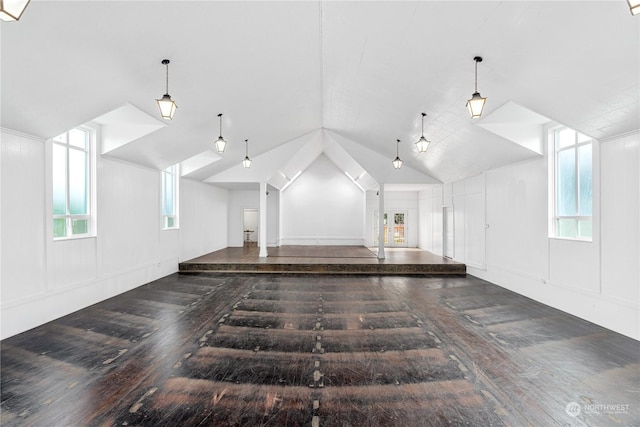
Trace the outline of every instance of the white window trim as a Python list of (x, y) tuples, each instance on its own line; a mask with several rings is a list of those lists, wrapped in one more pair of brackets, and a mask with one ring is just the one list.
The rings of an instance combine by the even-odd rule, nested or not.
[[(596, 167), (595, 160), (596, 140), (592, 138), (582, 142), (571, 145), (571, 146), (556, 150), (556, 132), (562, 129), (567, 128), (575, 131), (577, 136), (578, 132), (566, 126), (556, 125), (549, 127), (547, 133), (549, 161), (550, 193), (549, 201), (550, 211), (549, 236), (550, 239), (577, 241), (582, 242), (593, 242), (596, 227), (594, 215), (596, 199), (595, 190), (595, 183)], [(558, 153), (565, 150), (571, 149), (575, 149), (575, 161), (577, 165), (579, 161), (579, 147), (591, 144), (592, 150), (592, 190), (593, 194), (592, 203), (592, 215), (588, 216), (580, 215), (557, 215), (557, 168)], [(559, 236), (557, 228), (559, 219), (575, 219), (576, 221), (590, 219), (592, 224), (592, 237), (582, 237), (578, 236), (574, 237)], [(576, 186), (577, 202), (579, 205), (579, 172), (576, 175)]]
[[(72, 149), (82, 151), (86, 151), (88, 155), (88, 214), (53, 214), (53, 195), (51, 192), (51, 199), (48, 203), (50, 211), (49, 220), (53, 224), (53, 219), (60, 218), (66, 218), (66, 223), (67, 230), (71, 230), (73, 219), (88, 219), (88, 232), (83, 234), (69, 235), (58, 237), (53, 236), (53, 226), (51, 226), (51, 236), (54, 241), (60, 241), (82, 239), (96, 237), (97, 233), (96, 184), (96, 163), (99, 133), (97, 128), (91, 125), (85, 124), (76, 127), (65, 132), (66, 133), (74, 129), (80, 129), (88, 132), (89, 136), (88, 148), (84, 150), (72, 146), (68, 144), (62, 144), (51, 139), (51, 144), (63, 145), (67, 147), (67, 165), (68, 165), (69, 150)], [(52, 150), (49, 150), (48, 173), (49, 178), (52, 180), (53, 174), (52, 163), (53, 155)], [(67, 199), (66, 197), (67, 211), (69, 210), (69, 168), (67, 167), (66, 187)], [(53, 186), (51, 180), (49, 187)]]
[[(180, 170), (179, 164), (175, 164), (165, 169), (160, 171), (160, 212), (161, 230), (174, 230), (179, 229), (179, 192)], [(171, 167), (174, 167), (173, 178), (174, 191), (173, 206), (174, 215), (164, 215), (163, 211), (164, 201), (164, 179), (165, 171)], [(165, 218), (173, 218), (175, 224), (171, 227), (165, 227)]]

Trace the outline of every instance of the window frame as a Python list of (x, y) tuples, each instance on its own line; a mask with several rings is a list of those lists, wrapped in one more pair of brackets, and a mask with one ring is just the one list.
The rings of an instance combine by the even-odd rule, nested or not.
[[(593, 187), (594, 183), (594, 173), (595, 165), (594, 161), (595, 139), (581, 133), (575, 130), (565, 126), (558, 126), (549, 130), (550, 146), (550, 152), (553, 157), (552, 178), (552, 184), (551, 189), (552, 193), (551, 202), (552, 206), (551, 237), (556, 239), (592, 242), (594, 231), (593, 199), (594, 195)], [(559, 174), (558, 170), (560, 153), (574, 149), (573, 166), (575, 177), (575, 209), (576, 215), (560, 215), (559, 210), (560, 201)], [(580, 215), (581, 199), (580, 186), (581, 182), (580, 175), (580, 148), (590, 145), (591, 151), (591, 184), (592, 188), (591, 215)], [(559, 224), (560, 220), (571, 220), (575, 222), (575, 230), (576, 232), (574, 237), (560, 235)], [(574, 134), (574, 142), (561, 148), (558, 135), (562, 130), (571, 130)], [(581, 221), (591, 221), (591, 236), (580, 236), (580, 232), (579, 225)]]
[[(179, 164), (175, 164), (160, 171), (160, 193), (161, 195), (160, 200), (161, 204), (160, 209), (161, 219), (161, 230), (172, 230), (179, 229), (179, 182), (180, 172)], [(165, 213), (166, 199), (166, 191), (165, 184), (167, 176), (170, 176), (173, 189), (172, 213)], [(169, 226), (169, 220), (173, 220), (173, 224)]]
[[(79, 239), (96, 236), (95, 181), (96, 159), (97, 129), (87, 125), (81, 125), (68, 130), (57, 136), (51, 140), (52, 145), (51, 150), (51, 188), (52, 192), (51, 207), (52, 235), (54, 241), (58, 241), (75, 239)], [(86, 213), (80, 214), (71, 214), (71, 183), (70, 152), (81, 152), (86, 154), (85, 163), (85, 182)], [(65, 214), (59, 214), (55, 213), (54, 204), (54, 193), (53, 189), (54, 177), (54, 146), (59, 146), (65, 148)], [(74, 145), (69, 142), (69, 133), (75, 130), (79, 130), (86, 133), (86, 148), (79, 147)], [(87, 220), (87, 229), (86, 233), (78, 234), (73, 234), (73, 222), (79, 220)], [(55, 236), (55, 225), (53, 225), (56, 219), (65, 219), (65, 236)], [(58, 139), (64, 135), (64, 142)]]

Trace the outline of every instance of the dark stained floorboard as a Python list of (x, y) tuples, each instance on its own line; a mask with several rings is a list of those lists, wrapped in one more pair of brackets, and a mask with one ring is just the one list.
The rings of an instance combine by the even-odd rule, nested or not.
[[(2, 342), (2, 426), (249, 426), (455, 426), (640, 425), (640, 343), (472, 277), (441, 277), (206, 274), (171, 275)], [(595, 404), (629, 405), (616, 413), (593, 409)], [(575, 418), (564, 410), (569, 402), (578, 402), (584, 410)]]

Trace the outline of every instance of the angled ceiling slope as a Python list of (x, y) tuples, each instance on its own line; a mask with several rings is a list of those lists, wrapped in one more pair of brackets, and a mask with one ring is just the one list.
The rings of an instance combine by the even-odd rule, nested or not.
[[(322, 151), (350, 175), (357, 168), (342, 158), (345, 151), (375, 182), (449, 182), (537, 155), (538, 149), (516, 127), (524, 122), (530, 130), (538, 126), (535, 116), (525, 118), (503, 107), (518, 105), (600, 140), (640, 129), (640, 19), (630, 15), (624, 0), (581, 2), (577, 9), (575, 1), (489, 1), (464, 2), (444, 1), (265, 1), (261, 2), (201, 1), (33, 1), (19, 22), (2, 24), (0, 38), (2, 57), (0, 126), (47, 139), (128, 104), (152, 117), (159, 118), (156, 101), (165, 91), (164, 57), (170, 59), (169, 92), (179, 107), (174, 119), (159, 128), (110, 137), (107, 155), (157, 169), (181, 162), (190, 179), (204, 180), (236, 167), (244, 156), (244, 140), (248, 138), (254, 159), (304, 135), (326, 128), (339, 148), (324, 137)], [(464, 106), (474, 86), (474, 55), (485, 58), (478, 68), (478, 90), (488, 98), (483, 120), (471, 121)], [(224, 113), (223, 133), (231, 143), (217, 160), (207, 153), (218, 134), (217, 113)], [(424, 134), (433, 143), (427, 154), (417, 154), (412, 145), (420, 136), (420, 112), (428, 113)], [(394, 140), (401, 139), (400, 156), (406, 163), (398, 172), (388, 165), (395, 154)], [(268, 162), (281, 169), (296, 149), (283, 149), (284, 156)], [(259, 175), (274, 179), (277, 168)]]
[(128, 103), (122, 106), (91, 120), (101, 126), (101, 154), (107, 154), (135, 140), (150, 134), (167, 126), (166, 124), (136, 107)]
[(246, 169), (239, 163), (232, 167), (205, 180), (211, 183), (256, 182), (267, 182), (276, 188), (281, 189), (316, 160), (321, 154), (325, 154), (335, 165), (360, 186), (364, 189), (372, 188), (380, 182), (391, 183), (431, 184), (440, 182), (433, 178), (413, 169), (409, 166), (404, 166), (399, 170), (394, 169), (391, 163), (392, 158), (387, 158), (363, 146), (324, 129), (319, 129), (253, 158), (252, 168)]

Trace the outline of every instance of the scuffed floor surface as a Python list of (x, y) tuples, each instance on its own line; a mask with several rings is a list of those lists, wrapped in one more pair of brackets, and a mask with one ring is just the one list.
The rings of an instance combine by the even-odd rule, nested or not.
[(571, 425), (608, 426), (640, 425), (640, 343), (472, 277), (419, 277), (235, 275), (181, 275), (175, 274), (2, 342), (2, 426), (527, 426)]

